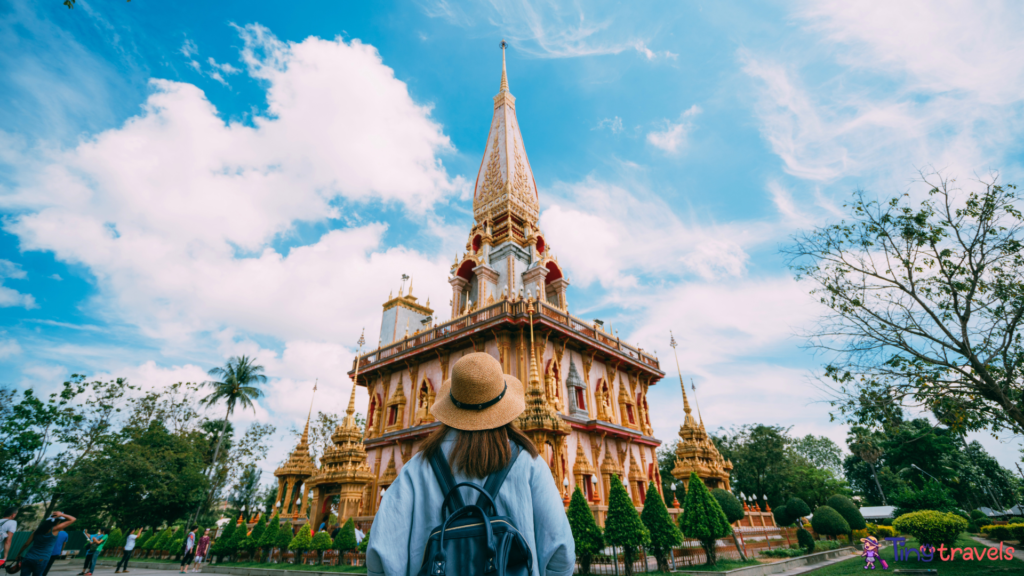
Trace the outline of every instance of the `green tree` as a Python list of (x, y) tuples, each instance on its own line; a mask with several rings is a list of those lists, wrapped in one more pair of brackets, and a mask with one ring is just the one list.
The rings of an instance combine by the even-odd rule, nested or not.
[(837, 477), (842, 474), (842, 461), (843, 457), (842, 450), (836, 443), (826, 436), (814, 436), (809, 434), (801, 438), (795, 439), (792, 444), (793, 450), (815, 468), (826, 471)]
[(320, 553), (320, 561), (323, 562), (323, 552), (332, 548), (333, 544), (330, 535), (327, 531), (320, 531), (312, 538), (311, 545), (311, 549)]
[(248, 525), (244, 522), (241, 524), (236, 526), (236, 528), (232, 535), (231, 539), (226, 544), (227, 550), (227, 554), (232, 555), (236, 555), (240, 549), (245, 549), (241, 546), (248, 536)]
[(110, 531), (106, 548), (114, 549), (123, 547), (126, 539), (119, 527)]
[(594, 555), (600, 552), (604, 545), (604, 539), (585, 497), (577, 485), (567, 510), (567, 515), (574, 540), (576, 557), (580, 564), (582, 574), (589, 575)]
[(300, 529), (298, 533), (291, 541), (288, 546), (288, 548), (297, 552), (304, 552), (309, 550), (312, 544), (312, 534), (310, 526), (307, 522)]
[[(746, 514), (740, 501), (730, 492), (719, 488), (711, 490), (712, 495), (717, 500), (725, 515), (728, 523), (731, 525), (743, 519)], [(732, 536), (741, 560), (746, 562), (746, 557), (743, 548), (740, 544), (737, 534), (733, 531)]]
[(259, 545), (267, 554), (268, 560), (273, 547), (275, 546), (276, 540), (280, 530), (280, 521), (279, 514), (274, 514), (266, 528), (262, 533), (259, 541)]
[(136, 542), (136, 548), (140, 550), (147, 550), (146, 545), (148, 541), (152, 538), (155, 532), (152, 528), (145, 530), (137, 539)]
[(231, 553), (228, 549), (228, 545), (233, 539), (234, 533), (236, 530), (236, 526), (235, 522), (229, 520), (225, 525), (220, 535), (215, 540), (211, 548), (211, 553), (216, 556), (219, 563), (225, 556), (229, 556)]
[(722, 435), (714, 438), (715, 443), (724, 457), (731, 460), (734, 466), (732, 475), (735, 480), (731, 485), (734, 490), (751, 495), (760, 500), (760, 496), (767, 495), (769, 505), (782, 505), (783, 495), (789, 491), (793, 476), (793, 460), (789, 448), (788, 428), (756, 424), (743, 426), (730, 435)]
[(153, 421), (141, 429), (129, 425), (115, 434), (112, 441), (79, 461), (78, 466), (61, 477), (58, 486), (65, 511), (86, 519), (103, 516), (124, 527), (134, 523), (158, 525), (181, 517), (201, 500), (208, 484), (203, 474), (203, 454), (206, 444), (198, 431), (173, 433), (160, 421)]
[(647, 547), (655, 557), (659, 571), (668, 572), (669, 568), (668, 556), (672, 548), (679, 545), (683, 539), (683, 535), (670, 516), (655, 483), (650, 482), (648, 488), (640, 518), (650, 535), (650, 543)]
[(848, 220), (798, 235), (787, 251), (797, 277), (814, 285), (812, 292), (829, 311), (809, 338), (810, 344), (839, 355), (826, 367), (825, 376), (831, 383), (839, 415), (861, 422), (876, 418), (877, 412), (901, 405), (931, 410), (939, 420), (959, 430), (1008, 429), (1018, 434), (1024, 432), (1024, 386), (1022, 380), (1024, 301), (1024, 215), (1020, 212), (1021, 198), (1015, 186), (988, 182), (966, 193), (954, 181), (940, 174), (922, 174), (922, 181), (931, 188), (927, 198), (915, 204), (907, 194), (879, 203), (859, 190), (847, 205)]
[(364, 537), (358, 546), (358, 552), (365, 554), (367, 551), (368, 544), (370, 536), (370, 531), (369, 528), (366, 532)]
[(800, 518), (801, 518), (811, 515), (811, 509), (805, 501), (797, 497), (792, 497), (785, 503), (786, 514), (795, 521)]
[(827, 505), (823, 505), (815, 509), (811, 522), (813, 528), (815, 532), (821, 535), (830, 536), (834, 537), (850, 533), (850, 527), (846, 520), (835, 510)]
[(935, 480), (925, 484), (924, 488), (919, 490), (908, 488), (894, 495), (892, 500), (895, 506), (894, 517), (898, 517), (915, 511), (930, 510), (948, 513), (957, 511), (957, 505), (950, 495), (948, 490)]
[(680, 518), (680, 527), (685, 536), (700, 541), (707, 558), (707, 566), (714, 566), (717, 562), (716, 540), (732, 534), (732, 529), (721, 507), (695, 472), (691, 472), (683, 514)]
[(794, 518), (789, 513), (787, 505), (781, 505), (772, 509), (773, 518), (778, 526), (788, 526), (794, 522)]
[(267, 381), (263, 366), (255, 364), (255, 359), (243, 355), (239, 357), (231, 357), (224, 367), (216, 367), (209, 370), (208, 374), (218, 380), (205, 381), (204, 385), (212, 388), (212, 392), (201, 401), (203, 405), (212, 406), (224, 402), (226, 411), (221, 431), (216, 440), (212, 462), (217, 463), (228, 422), (237, 405), (255, 411), (254, 402), (263, 396), (263, 391), (258, 387)]
[(605, 539), (608, 544), (622, 548), (625, 564), (625, 576), (632, 576), (632, 563), (636, 559), (638, 547), (647, 545), (650, 540), (650, 534), (638, 515), (634, 506), (618, 477), (612, 475), (608, 509), (605, 525)]
[(866, 522), (856, 505), (847, 497), (840, 495), (834, 495), (828, 499), (827, 505), (832, 508), (842, 516), (847, 522), (850, 528), (849, 537), (852, 544), (853, 538), (852, 531), (866, 529)]
[(334, 548), (343, 553), (349, 552), (356, 549), (357, 545), (354, 520), (350, 517), (341, 528), (337, 534), (333, 543)]
[(289, 550), (291, 542), (294, 538), (290, 522), (282, 526), (278, 533), (276, 542), (275, 543), (276, 547), (283, 553)]
[(657, 450), (657, 454), (659, 469), (661, 476), (664, 480), (663, 489), (664, 501), (667, 507), (672, 507), (673, 499), (677, 499), (680, 503), (685, 501), (685, 487), (684, 483), (675, 479), (672, 474), (676, 461), (676, 451), (679, 441), (675, 440), (670, 444), (664, 445)]

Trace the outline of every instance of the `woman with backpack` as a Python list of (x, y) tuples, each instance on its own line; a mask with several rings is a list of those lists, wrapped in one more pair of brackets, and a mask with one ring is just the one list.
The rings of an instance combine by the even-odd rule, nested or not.
[(571, 576), (575, 562), (574, 543), (560, 494), (547, 464), (539, 457), (535, 445), (512, 423), (525, 409), (524, 386), (518, 379), (503, 373), (500, 363), (488, 353), (469, 353), (454, 363), (451, 378), (443, 383), (430, 413), (442, 424), (423, 444), (420, 451), (403, 465), (398, 476), (382, 498), (369, 538), (366, 556), (367, 576), (389, 575), (456, 576), (494, 572), (494, 576)]

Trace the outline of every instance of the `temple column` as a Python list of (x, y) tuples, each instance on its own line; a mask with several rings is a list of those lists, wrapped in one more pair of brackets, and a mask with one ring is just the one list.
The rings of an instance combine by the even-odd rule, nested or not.
[(567, 302), (566, 293), (569, 282), (564, 277), (551, 281), (550, 286), (556, 291), (557, 297), (557, 306), (564, 311), (567, 309)]
[(299, 516), (305, 516), (307, 511), (309, 491), (309, 487), (307, 483), (303, 483), (301, 502), (299, 512)]
[(456, 276), (448, 280), (453, 289), (452, 306), (452, 318), (456, 318), (461, 314), (462, 308), (461, 303), (463, 293), (468, 285), (469, 281), (459, 276)]
[(499, 277), (498, 272), (485, 265), (481, 265), (473, 269), (474, 274), (478, 280), (478, 306), (481, 307), (488, 303), (488, 297), (491, 296), (492, 284), (496, 287)]
[(523, 280), (528, 290), (532, 290), (532, 293), (536, 299), (541, 300), (546, 302), (546, 290), (545, 279), (549, 271), (546, 267), (538, 266), (527, 271), (523, 276)]
[(284, 488), (285, 480), (279, 478), (279, 483), (278, 487), (277, 496), (272, 512), (272, 516), (278, 512), (280, 508), (280, 504), (282, 503), (282, 495)]

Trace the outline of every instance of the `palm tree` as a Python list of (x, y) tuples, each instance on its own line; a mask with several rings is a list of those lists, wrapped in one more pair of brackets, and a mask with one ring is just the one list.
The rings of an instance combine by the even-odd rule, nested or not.
[(263, 397), (263, 391), (256, 386), (266, 383), (267, 379), (263, 372), (265, 367), (254, 364), (255, 359), (244, 355), (238, 357), (231, 357), (224, 367), (216, 367), (209, 370), (208, 374), (221, 380), (204, 382), (205, 386), (213, 387), (213, 391), (200, 402), (208, 406), (212, 406), (222, 401), (226, 402), (226, 415), (218, 438), (213, 457), (212, 464), (216, 464), (224, 435), (230, 417), (233, 413), (236, 405), (255, 410), (253, 401)]
[[(226, 405), (226, 415), (215, 448), (211, 465), (212, 470), (216, 469), (219, 453), (230, 417), (238, 405), (255, 411), (253, 402), (264, 396), (263, 391), (257, 386), (266, 383), (267, 378), (264, 374), (264, 367), (254, 363), (256, 359), (243, 355), (239, 357), (230, 357), (225, 366), (212, 368), (208, 371), (209, 375), (220, 380), (204, 382), (204, 386), (212, 387), (213, 391), (200, 402), (207, 406), (213, 406), (223, 401)], [(197, 508), (196, 517), (200, 514)]]

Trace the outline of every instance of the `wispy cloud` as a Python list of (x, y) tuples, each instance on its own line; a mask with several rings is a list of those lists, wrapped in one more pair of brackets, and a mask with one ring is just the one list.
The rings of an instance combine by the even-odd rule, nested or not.
[(650, 49), (644, 41), (636, 41), (634, 44), (634, 48), (648, 60), (653, 60), (660, 58), (677, 59), (679, 55), (669, 51), (655, 52)]
[(648, 133), (647, 138), (648, 143), (670, 154), (675, 154), (683, 150), (687, 143), (689, 134), (693, 127), (693, 119), (702, 112), (701, 107), (693, 105), (681, 114), (679, 122), (665, 120), (661, 130), (655, 130)]
[(213, 58), (209, 56), (206, 60), (206, 67), (198, 59), (199, 51), (198, 46), (191, 39), (186, 39), (179, 50), (188, 60), (188, 64), (193, 70), (210, 78), (220, 83), (225, 86), (229, 86), (224, 76), (241, 73), (240, 69), (228, 63), (219, 63)]
[(0, 259), (0, 307), (22, 307), (26, 309), (32, 309), (38, 307), (33, 296), (29, 294), (25, 294), (6, 286), (3, 286), (4, 281), (11, 279), (21, 280), (27, 278), (27, 273), (16, 263), (6, 260)]
[(617, 116), (603, 119), (591, 130), (609, 129), (614, 135), (623, 131), (623, 122), (621, 118)]

